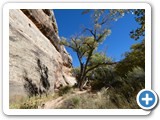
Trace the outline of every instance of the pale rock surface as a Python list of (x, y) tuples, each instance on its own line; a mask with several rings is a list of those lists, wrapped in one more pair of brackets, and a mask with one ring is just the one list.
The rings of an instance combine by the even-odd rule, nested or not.
[(39, 94), (39, 91), (43, 92), (52, 93), (60, 86), (70, 85), (74, 85), (76, 82), (75, 78), (71, 75), (72, 64), (71, 66), (72, 61), (71, 57), (65, 50), (64, 46), (60, 45), (60, 40), (58, 34), (58, 29), (54, 15), (51, 10), (40, 10), (42, 9), (36, 10), (37, 9), (31, 10), (14, 10), (9, 10), (9, 84), (10, 100), (12, 100), (16, 97), (17, 98), (22, 98), (31, 94)]

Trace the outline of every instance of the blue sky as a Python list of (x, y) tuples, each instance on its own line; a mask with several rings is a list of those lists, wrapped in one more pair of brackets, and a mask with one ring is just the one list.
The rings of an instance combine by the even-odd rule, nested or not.
[[(129, 34), (131, 30), (135, 30), (139, 26), (137, 22), (135, 21), (134, 17), (135, 17), (134, 15), (130, 13), (131, 14), (127, 14), (122, 18), (115, 22), (111, 22), (110, 24), (111, 32), (110, 36), (107, 37), (103, 44), (99, 46), (98, 51), (104, 50), (105, 46), (107, 46), (107, 56), (113, 58), (115, 62), (116, 61), (123, 59), (123, 56), (121, 55), (130, 50), (130, 46), (135, 43), (140, 42), (130, 38)], [(58, 10), (54, 10), (54, 13), (57, 21), (59, 32), (59, 36), (61, 37), (70, 38), (71, 35), (74, 35), (81, 32), (82, 30), (82, 26), (90, 27), (91, 25), (91, 21), (90, 14), (81, 15), (83, 14), (81, 14), (83, 10), (76, 10), (56, 9)], [(71, 49), (70, 48), (66, 48), (66, 49), (71, 55), (73, 59), (73, 66), (75, 67), (79, 66), (79, 62), (75, 52)]]

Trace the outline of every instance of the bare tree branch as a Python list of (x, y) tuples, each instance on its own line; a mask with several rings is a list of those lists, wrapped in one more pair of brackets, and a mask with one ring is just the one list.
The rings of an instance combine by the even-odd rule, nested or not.
[(89, 31), (94, 37), (95, 38), (96, 38), (96, 34), (92, 32), (94, 31), (88, 28), (85, 28), (84, 31)]

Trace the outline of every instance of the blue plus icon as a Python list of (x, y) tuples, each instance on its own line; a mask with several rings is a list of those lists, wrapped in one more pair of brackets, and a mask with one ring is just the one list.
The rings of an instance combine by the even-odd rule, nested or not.
[(139, 106), (143, 109), (148, 110), (153, 108), (153, 106), (154, 108), (157, 103), (157, 95), (154, 91), (150, 90), (144, 90), (146, 89), (142, 90), (138, 93), (137, 98), (137, 102)]
[(145, 101), (145, 104), (148, 105), (149, 105), (149, 101), (153, 101), (153, 98), (150, 98), (148, 93), (146, 93), (146, 97), (141, 99), (143, 100), (141, 101)]

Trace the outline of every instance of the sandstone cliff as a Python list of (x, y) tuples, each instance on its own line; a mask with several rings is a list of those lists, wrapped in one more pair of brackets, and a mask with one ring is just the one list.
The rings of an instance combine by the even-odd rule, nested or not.
[(58, 34), (58, 30), (55, 19), (54, 14), (51, 10), (46, 9), (40, 10), (42, 9), (26, 10), (14, 10), (9, 10), (9, 66), (10, 72), (9, 71), (10, 94), (10, 99), (14, 99), (14, 96), (27, 96), (36, 95), (44, 92), (44, 93), (48, 92), (53, 93), (56, 88), (67, 85), (67, 84), (72, 85), (76, 83), (75, 78), (71, 75), (72, 61), (71, 56), (68, 54), (63, 46), (59, 44), (60, 40)]

